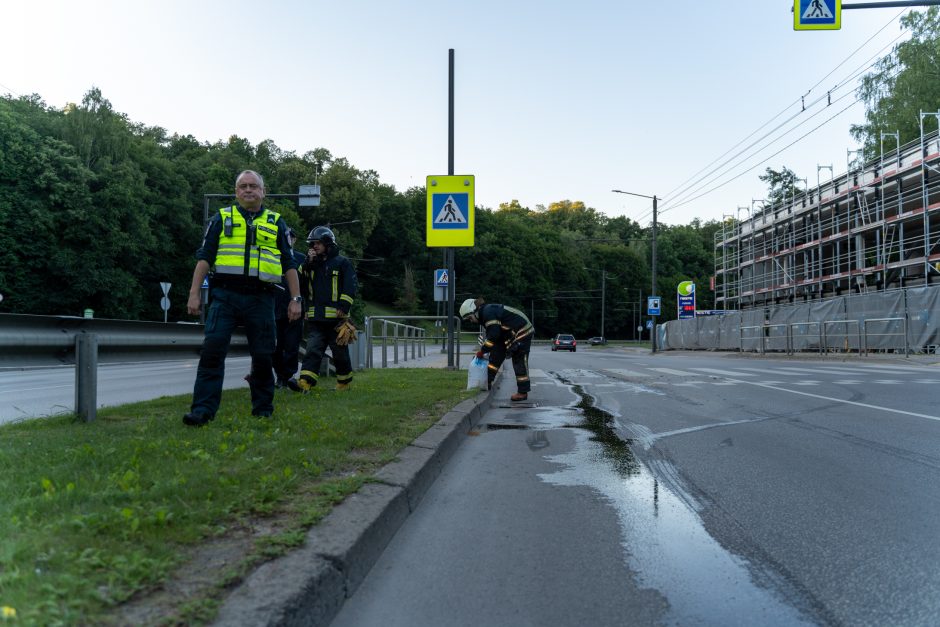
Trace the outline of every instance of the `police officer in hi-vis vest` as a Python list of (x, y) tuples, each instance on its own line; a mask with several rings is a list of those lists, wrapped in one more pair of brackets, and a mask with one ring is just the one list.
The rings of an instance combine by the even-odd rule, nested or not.
[(272, 367), (272, 356), (275, 346), (274, 290), (284, 274), (292, 300), (288, 307), (288, 319), (298, 320), (302, 313), (297, 267), (288, 239), (288, 227), (280, 215), (263, 207), (264, 183), (260, 174), (246, 169), (235, 178), (237, 205), (223, 208), (209, 220), (201, 247), (198, 251), (187, 307), (189, 314), (198, 315), (201, 307), (200, 289), (211, 268), (213, 273), (205, 330), (190, 412), (184, 415), (183, 422), (191, 426), (202, 426), (214, 418), (220, 404), (224, 375), (224, 364), (235, 325), (244, 325), (252, 361), (250, 388), (253, 415), (263, 417), (272, 416), (275, 384)]

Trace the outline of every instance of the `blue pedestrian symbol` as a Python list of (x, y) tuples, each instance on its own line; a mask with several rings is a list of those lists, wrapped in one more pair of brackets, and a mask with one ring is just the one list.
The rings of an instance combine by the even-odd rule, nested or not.
[(442, 193), (432, 195), (432, 229), (469, 229), (469, 223), (467, 219), (469, 212), (469, 193)]

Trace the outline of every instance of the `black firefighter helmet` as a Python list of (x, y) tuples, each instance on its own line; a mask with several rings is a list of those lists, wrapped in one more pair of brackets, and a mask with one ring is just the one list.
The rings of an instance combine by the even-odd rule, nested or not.
[(331, 229), (325, 226), (319, 226), (310, 231), (307, 238), (307, 243), (311, 244), (316, 241), (322, 241), (326, 247), (337, 244), (335, 236)]

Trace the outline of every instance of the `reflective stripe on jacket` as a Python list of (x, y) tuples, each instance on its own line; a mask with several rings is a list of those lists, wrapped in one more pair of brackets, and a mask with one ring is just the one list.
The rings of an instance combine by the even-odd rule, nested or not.
[(307, 315), (308, 320), (331, 320), (348, 316), (357, 292), (357, 279), (355, 271), (350, 261), (339, 254), (335, 248), (331, 247), (326, 259), (319, 260), (310, 267), (305, 264), (301, 271), (302, 293), (308, 306)]
[(499, 304), (484, 304), (480, 309), (478, 315), (480, 322), (484, 326), (486, 339), (481, 349), (484, 353), (488, 353), (498, 341), (504, 343), (507, 347), (513, 343), (520, 340), (534, 332), (534, 327), (523, 312), (512, 307)]

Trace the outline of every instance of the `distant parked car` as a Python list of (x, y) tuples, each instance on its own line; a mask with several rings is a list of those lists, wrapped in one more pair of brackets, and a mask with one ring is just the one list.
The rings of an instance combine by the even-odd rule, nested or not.
[(599, 336), (593, 336), (588, 341), (591, 346), (604, 345), (607, 343), (606, 338)]
[(577, 346), (577, 342), (573, 335), (563, 334), (558, 334), (552, 341), (551, 349), (553, 352), (557, 350), (568, 350), (572, 352), (576, 352)]

